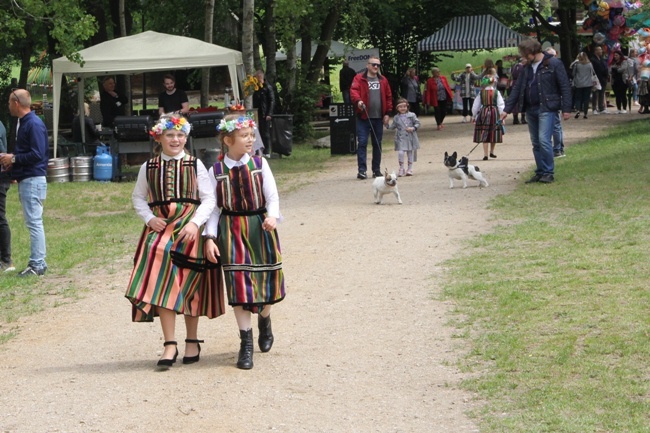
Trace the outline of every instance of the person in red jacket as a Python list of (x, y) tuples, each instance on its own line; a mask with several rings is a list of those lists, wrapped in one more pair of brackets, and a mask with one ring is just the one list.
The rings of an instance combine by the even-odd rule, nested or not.
[(383, 125), (387, 125), (389, 121), (389, 115), (393, 110), (391, 89), (387, 78), (378, 72), (381, 65), (379, 58), (371, 55), (368, 60), (367, 68), (354, 77), (350, 91), (351, 101), (357, 111), (357, 127), (358, 147), (357, 154), (358, 170), (357, 179), (367, 179), (367, 147), (369, 136), (372, 132), (372, 161), (371, 165), (373, 177), (379, 177), (383, 176), (381, 172), (381, 142), (383, 134)]
[(440, 130), (444, 127), (443, 123), (447, 112), (447, 105), (453, 101), (453, 93), (450, 88), (447, 79), (440, 74), (439, 68), (434, 67), (432, 70), (432, 77), (427, 80), (426, 91), (427, 104), (434, 107), (434, 114), (437, 125), (437, 129)]

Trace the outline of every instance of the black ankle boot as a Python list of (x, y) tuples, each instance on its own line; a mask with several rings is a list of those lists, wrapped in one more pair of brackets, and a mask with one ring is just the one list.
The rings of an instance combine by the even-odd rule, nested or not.
[(244, 369), (253, 369), (253, 353), (254, 349), (253, 344), (253, 333), (251, 329), (245, 331), (241, 330), (240, 331), (241, 344), (237, 363), (237, 368)]
[(528, 122), (526, 121), (525, 114), (523, 113), (521, 113), (521, 124), (527, 124)]
[(258, 342), (261, 352), (269, 352), (273, 344), (274, 338), (272, 332), (271, 321), (270, 316), (264, 318), (260, 313), (258, 316), (258, 325), (259, 333)]

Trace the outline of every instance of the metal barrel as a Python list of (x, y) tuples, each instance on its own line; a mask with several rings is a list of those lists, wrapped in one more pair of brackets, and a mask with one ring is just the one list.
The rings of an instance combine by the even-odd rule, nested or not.
[(71, 163), (70, 168), (71, 173), (72, 177), (72, 181), (77, 182), (84, 182), (92, 180), (93, 170), (93, 156), (78, 156), (70, 158)]
[(70, 182), (69, 158), (65, 157), (66, 158), (55, 158), (49, 159), (48, 163), (47, 174), (47, 182), (51, 183), (54, 182)]

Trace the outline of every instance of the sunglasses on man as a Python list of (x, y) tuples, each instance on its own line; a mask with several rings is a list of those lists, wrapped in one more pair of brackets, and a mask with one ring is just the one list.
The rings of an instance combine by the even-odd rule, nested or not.
[(382, 65), (379, 63), (369, 63), (370, 66), (376, 67), (380, 67)]

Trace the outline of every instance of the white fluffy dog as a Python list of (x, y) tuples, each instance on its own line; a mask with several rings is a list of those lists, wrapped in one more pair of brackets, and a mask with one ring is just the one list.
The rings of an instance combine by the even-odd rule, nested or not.
[(394, 171), (389, 175), (387, 169), (384, 176), (375, 178), (373, 182), (373, 187), (375, 202), (377, 204), (382, 204), (383, 200), (383, 196), (391, 193), (395, 195), (399, 204), (403, 204), (398, 190), (397, 183), (397, 177)]
[(479, 187), (485, 187), (490, 186), (480, 171), (479, 167), (474, 165), (469, 164), (469, 161), (467, 157), (462, 157), (460, 161), (457, 160), (457, 151), (450, 155), (445, 151), (444, 164), (449, 170), (448, 177), (449, 175), (450, 189), (454, 187), (454, 179), (463, 181), (463, 188), (467, 188), (467, 180), (468, 178), (479, 182)]

